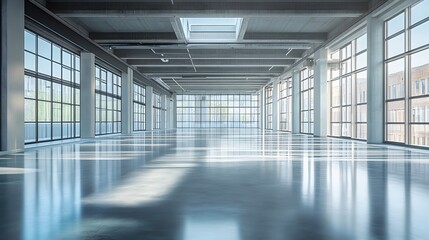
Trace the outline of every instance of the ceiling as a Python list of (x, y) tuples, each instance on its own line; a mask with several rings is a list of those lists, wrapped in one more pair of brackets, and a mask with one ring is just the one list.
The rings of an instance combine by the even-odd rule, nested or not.
[[(123, 1), (79, 0), (46, 0), (46, 8), (66, 20), (92, 39), (107, 48), (148, 77), (164, 81), (175, 92), (238, 91), (255, 92), (273, 78), (279, 76), (290, 66), (300, 59), (307, 50), (315, 48), (326, 41), (334, 30), (340, 26), (349, 23), (367, 12), (374, 0), (210, 0), (129, 0)], [(240, 18), (235, 33), (219, 30), (218, 32), (202, 31), (194, 34), (206, 39), (202, 41), (193, 40), (187, 37), (188, 26), (183, 22), (183, 18)], [(226, 33), (236, 37), (234, 40), (221, 38), (213, 40), (208, 37)]]

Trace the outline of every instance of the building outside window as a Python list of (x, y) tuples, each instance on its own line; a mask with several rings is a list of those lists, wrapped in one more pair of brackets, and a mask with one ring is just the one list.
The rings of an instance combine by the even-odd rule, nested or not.
[(314, 85), (313, 70), (309, 68), (305, 68), (300, 71), (301, 93), (301, 101), (300, 105), (301, 111), (301, 133), (312, 134), (314, 133)]
[(265, 90), (265, 103), (266, 121), (266, 129), (272, 130), (273, 128), (273, 86), (271, 83), (271, 85), (266, 87)]
[(145, 126), (146, 120), (145, 121), (146, 99), (146, 90), (144, 86), (134, 82), (133, 86), (134, 92), (133, 101), (134, 117), (134, 121), (133, 130), (136, 131), (143, 131), (147, 128)]
[(153, 98), (154, 96), (153, 102), (154, 120), (154, 129), (160, 129), (161, 117), (161, 111), (163, 111), (161, 103), (161, 96), (157, 93), (153, 93)]
[(100, 66), (96, 65), (96, 131), (96, 135), (100, 135), (117, 133), (121, 132), (121, 84), (122, 80), (120, 76)]
[(279, 100), (278, 100), (280, 108), (279, 121), (279, 129), (285, 131), (292, 131), (292, 78), (288, 78), (280, 82), (279, 89)]
[(386, 85), (385, 94), (386, 108), (385, 117), (386, 121), (385, 136), (386, 141), (413, 145), (418, 146), (429, 146), (429, 93), (428, 89), (429, 79), (429, 38), (426, 36), (429, 31), (429, 0), (425, 0), (411, 6), (389, 19), (385, 23), (385, 87)]
[(339, 63), (332, 66), (329, 71), (328, 92), (330, 105), (329, 110), (329, 125), (328, 127), (330, 136), (352, 138), (365, 140), (367, 136), (366, 130), (367, 126), (367, 38), (365, 33), (363, 35), (353, 40), (338, 50), (329, 55), (331, 60)]
[(32, 143), (80, 137), (80, 57), (71, 51), (29, 30), (25, 30), (24, 35), (25, 49), (24, 56), (25, 74), (24, 85), (25, 107), (25, 143)]
[(259, 104), (258, 95), (246, 95), (242, 94), (228, 95), (177, 95), (177, 127), (182, 128), (257, 128), (259, 120)]

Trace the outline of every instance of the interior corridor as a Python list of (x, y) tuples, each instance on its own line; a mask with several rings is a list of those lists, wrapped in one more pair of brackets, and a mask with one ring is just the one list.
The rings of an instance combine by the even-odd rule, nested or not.
[(18, 154), (0, 156), (0, 204), (3, 208), (0, 218), (0, 239), (44, 240), (49, 239), (197, 239), (206, 240), (217, 239), (228, 240), (295, 239), (425, 239), (429, 234), (427, 219), (429, 215), (429, 180), (428, 151), (398, 147), (369, 145), (363, 142), (331, 138), (320, 138), (304, 135), (293, 135), (288, 133), (243, 129), (200, 129), (149, 132), (127, 136), (111, 136), (88, 141), (34, 148)]

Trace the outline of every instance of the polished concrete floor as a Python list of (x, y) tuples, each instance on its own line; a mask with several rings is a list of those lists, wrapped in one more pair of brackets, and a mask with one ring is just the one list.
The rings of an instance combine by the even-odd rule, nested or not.
[(211, 130), (186, 130), (146, 133), (129, 136), (116, 136), (83, 142), (29, 149), (25, 153), (0, 156), (0, 239), (48, 240), (53, 239), (87, 239), (246, 240), (325, 239), (329, 240), (370, 239), (429, 239), (429, 151), (393, 147), (371, 146), (361, 142), (336, 139), (239, 129), (215, 129)]

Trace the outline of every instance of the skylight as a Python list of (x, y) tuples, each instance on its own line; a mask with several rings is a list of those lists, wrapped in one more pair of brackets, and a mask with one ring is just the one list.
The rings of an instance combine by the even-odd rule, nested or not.
[(237, 41), (240, 31), (243, 19), (241, 18), (180, 18), (181, 22), (184, 32), (186, 38), (188, 42), (226, 42)]

